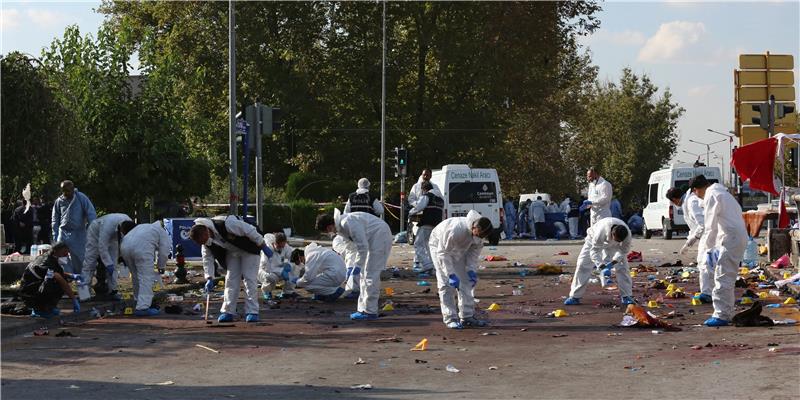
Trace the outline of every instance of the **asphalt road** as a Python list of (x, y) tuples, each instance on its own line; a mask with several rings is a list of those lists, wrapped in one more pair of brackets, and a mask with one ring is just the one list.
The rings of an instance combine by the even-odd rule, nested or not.
[[(382, 295), (381, 304), (391, 299), (396, 310), (385, 312), (379, 321), (355, 323), (346, 318), (356, 305), (353, 299), (331, 305), (302, 300), (281, 302), (279, 309), (261, 309), (261, 322), (250, 326), (238, 321), (233, 326), (205, 325), (201, 316), (165, 315), (149, 319), (116, 315), (60, 328), (51, 320), (49, 336), (18, 335), (2, 337), (2, 398), (117, 399), (423, 399), (427, 398), (502, 399), (682, 399), (795, 399), (800, 397), (800, 330), (796, 325), (761, 328), (710, 328), (698, 325), (710, 315), (711, 305), (691, 306), (688, 299), (666, 299), (655, 315), (676, 312), (675, 318), (664, 320), (682, 329), (678, 332), (619, 327), (623, 314), (617, 292), (591, 285), (581, 306), (562, 306), (581, 242), (515, 242), (484, 248), (483, 255), (503, 255), (508, 261), (484, 262), (476, 292), (481, 310), (496, 302), (502, 309), (483, 313), (493, 324), (486, 329), (447, 330), (442, 323), (434, 279), (428, 279), (432, 286), (417, 286), (418, 279), (410, 272), (411, 247), (395, 246), (389, 264), (398, 267), (398, 273), (386, 272), (382, 287), (395, 289), (391, 298)], [(636, 239), (633, 249), (644, 253), (644, 264), (658, 265), (675, 262), (682, 240)], [(564, 264), (565, 275), (521, 275), (512, 262)], [(642, 303), (665, 292), (646, 288), (650, 272), (634, 278), (634, 296)], [(800, 318), (796, 307), (767, 310), (766, 314), (775, 319)], [(698, 291), (695, 273), (685, 282), (677, 283), (689, 293)], [(429, 339), (427, 351), (408, 351), (423, 338)], [(670, 277), (671, 267), (658, 267), (658, 279)], [(561, 319), (546, 316), (558, 308), (570, 313)], [(188, 308), (201, 299), (187, 297), (183, 304)], [(53, 336), (64, 328), (72, 337)], [(212, 314), (217, 314), (220, 301), (212, 302)], [(16, 322), (15, 317), (3, 316), (3, 323)], [(368, 383), (372, 389), (350, 389)], [(447, 372), (450, 364), (460, 372)]]

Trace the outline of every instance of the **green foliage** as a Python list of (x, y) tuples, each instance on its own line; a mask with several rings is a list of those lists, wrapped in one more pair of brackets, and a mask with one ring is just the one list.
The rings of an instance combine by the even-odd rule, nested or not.
[(303, 199), (293, 201), (287, 204), (271, 204), (264, 206), (264, 225), (265, 231), (270, 232), (280, 231), (284, 228), (291, 227), (293, 232), (303, 235), (308, 235), (316, 233), (315, 228), (315, 223), (316, 217), (321, 211), (313, 201)]
[(597, 85), (587, 99), (584, 117), (578, 120), (568, 146), (568, 152), (575, 165), (584, 169), (594, 165), (601, 174), (614, 185), (614, 194), (625, 205), (642, 203), (646, 194), (647, 181), (651, 172), (660, 169), (674, 154), (678, 138), (676, 130), (677, 122), (685, 110), (672, 100), (670, 91), (666, 88), (659, 97), (659, 90), (646, 75), (638, 77), (626, 67), (618, 84), (609, 82)]
[(308, 199), (320, 202), (327, 202), (339, 198), (346, 198), (348, 194), (355, 190), (355, 182), (352, 183), (327, 179), (316, 174), (301, 172), (296, 172), (289, 175), (286, 186), (285, 195), (288, 200), (292, 201), (296, 199)]
[(48, 86), (47, 77), (38, 59), (18, 52), (13, 52), (2, 58), (1, 71), (2, 126), (0, 130), (2, 146), (2, 201), (4, 205), (14, 205), (15, 200), (21, 198), (21, 192), (27, 183), (31, 183), (34, 195), (44, 195), (50, 200), (54, 199), (58, 192), (58, 183), (70, 174), (75, 174), (85, 162), (87, 154), (82, 145), (82, 139), (73, 127), (73, 120), (65, 117), (68, 112), (55, 96), (52, 89)]

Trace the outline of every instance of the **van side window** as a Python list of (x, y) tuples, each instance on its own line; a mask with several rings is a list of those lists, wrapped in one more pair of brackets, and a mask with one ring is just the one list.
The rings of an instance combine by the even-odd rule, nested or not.
[(655, 184), (650, 184), (649, 187), (649, 202), (652, 203), (658, 202), (658, 185), (657, 183)]

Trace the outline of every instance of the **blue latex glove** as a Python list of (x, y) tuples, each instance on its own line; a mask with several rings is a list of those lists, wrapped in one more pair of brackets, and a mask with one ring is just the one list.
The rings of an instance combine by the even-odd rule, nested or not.
[(454, 274), (450, 274), (448, 278), (449, 278), (448, 283), (451, 287), (453, 287), (457, 289), (459, 288), (460, 282), (459, 278)]
[(477, 273), (474, 271), (471, 270), (467, 272), (467, 274), (472, 285), (472, 287), (475, 287), (477, 283), (478, 279)]
[(73, 273), (72, 275), (72, 279), (78, 282), (78, 284), (83, 284), (83, 279), (81, 275)]
[(74, 313), (76, 313), (80, 312), (80, 304), (78, 298), (73, 298), (72, 302), (73, 304), (73, 309)]
[(716, 265), (718, 261), (719, 254), (718, 250), (714, 249), (712, 249), (707, 252), (706, 258), (708, 269), (713, 269)]
[(291, 278), (290, 281), (292, 284), (296, 284), (299, 278), (297, 277), (293, 277), (295, 278)]
[(611, 272), (613, 268), (614, 264), (611, 262), (607, 262), (609, 263), (604, 264), (603, 268), (603, 272), (602, 270), (604, 276), (609, 277), (611, 276)]
[(215, 285), (215, 283), (213, 279), (208, 279), (205, 285), (205, 290), (208, 294), (209, 293), (214, 289)]
[(261, 249), (263, 254), (264, 254), (269, 258), (271, 258), (273, 254), (272, 248), (271, 250), (267, 244), (263, 245)]
[(287, 264), (285, 266), (284, 264), (281, 274), (281, 276), (284, 280), (289, 281), (290, 279), (289, 273), (291, 272), (291, 266)]
[(113, 276), (115, 270), (115, 266), (113, 264), (105, 266), (108, 276)]

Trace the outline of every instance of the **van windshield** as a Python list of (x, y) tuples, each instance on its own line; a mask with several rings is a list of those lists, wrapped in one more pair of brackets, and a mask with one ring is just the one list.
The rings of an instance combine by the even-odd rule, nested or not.
[(449, 185), (448, 192), (449, 190), (449, 204), (475, 203), (497, 203), (497, 199), (496, 186), (494, 182), (454, 182)]

